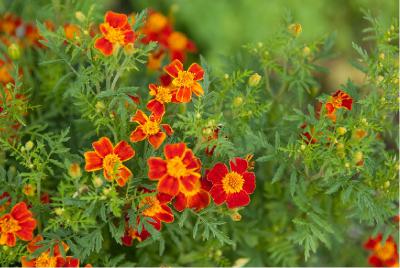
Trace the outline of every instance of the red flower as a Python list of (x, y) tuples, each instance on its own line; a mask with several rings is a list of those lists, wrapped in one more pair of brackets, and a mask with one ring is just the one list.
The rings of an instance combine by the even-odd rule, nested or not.
[(31, 210), (29, 211), (25, 202), (20, 202), (13, 207), (10, 213), (3, 215), (0, 219), (0, 245), (6, 245), (12, 247), (16, 245), (16, 237), (22, 240), (27, 241), (32, 240), (33, 236), (33, 231), (36, 227), (36, 220), (32, 216)]
[(162, 120), (162, 114), (160, 118), (152, 113), (149, 118), (143, 111), (137, 110), (136, 114), (131, 118), (131, 122), (135, 122), (139, 124), (134, 131), (130, 134), (130, 141), (135, 142), (141, 141), (147, 138), (149, 142), (153, 147), (154, 149), (158, 149), (165, 139), (167, 135), (161, 131), (161, 126), (165, 130), (168, 135), (172, 135), (173, 131), (169, 124), (159, 124)]
[(149, 94), (154, 97), (153, 99), (149, 101), (146, 107), (151, 111), (157, 116), (162, 116), (165, 112), (165, 104), (168, 103), (173, 102), (177, 102), (172, 88), (168, 86), (164, 86), (160, 85), (160, 86), (154, 84), (150, 84), (149, 87)]
[(176, 197), (173, 204), (177, 211), (182, 211), (186, 208), (192, 208), (197, 211), (199, 211), (205, 208), (209, 205), (210, 201), (210, 196), (208, 191), (210, 190), (211, 186), (210, 182), (206, 178), (208, 173), (207, 169), (205, 177), (197, 181), (192, 191), (183, 193), (184, 192), (180, 192)]
[(100, 30), (103, 36), (97, 39), (94, 45), (96, 49), (100, 50), (105, 56), (110, 56), (119, 45), (124, 46), (128, 44), (133, 44), (135, 40), (135, 34), (132, 29), (128, 22), (128, 18), (125, 14), (115, 13), (111, 11), (108, 11), (105, 16), (104, 23), (100, 24)]
[(364, 244), (364, 248), (368, 250), (372, 251), (372, 253), (369, 257), (368, 261), (370, 265), (377, 267), (399, 267), (398, 259), (399, 259), (398, 253), (397, 246), (393, 238), (394, 237), (389, 236), (385, 243), (382, 243), (382, 234), (380, 234), (375, 238), (369, 238), (368, 241)]
[(106, 137), (102, 137), (98, 141), (91, 143), (95, 151), (85, 152), (84, 156), (86, 161), (85, 170), (88, 171), (95, 171), (103, 169), (104, 171), (104, 177), (108, 180), (116, 180), (119, 186), (124, 186), (128, 179), (132, 177), (132, 172), (126, 167), (121, 163), (132, 158), (135, 154), (135, 152), (129, 144), (125, 141), (121, 141), (114, 147), (110, 140)]
[[(315, 144), (317, 141), (316, 137), (315, 139), (314, 127), (311, 126), (310, 128), (310, 132), (304, 132), (301, 134), (303, 137), (304, 142), (306, 142), (308, 144)], [(300, 128), (304, 130), (305, 129), (307, 128), (307, 124), (305, 123), (301, 125)], [(311, 135), (310, 133), (311, 131)]]
[(23, 22), (22, 22), (21, 18), (11, 13), (5, 13), (1, 19), (0, 17), (0, 33), (4, 33), (6, 35), (11, 36), (15, 36), (16, 34), (17, 29), (21, 26)]
[(73, 24), (68, 23), (64, 25), (64, 33), (67, 40), (74, 40), (75, 38), (79, 38), (81, 34), (81, 32), (78, 26), (74, 24)]
[(194, 63), (189, 67), (187, 71), (183, 70), (183, 66), (182, 62), (178, 60), (174, 60), (173, 62), (168, 65), (164, 67), (165, 72), (169, 74), (172, 78), (171, 86), (176, 90), (176, 101), (185, 103), (191, 101), (192, 96), (192, 92), (199, 96), (204, 94), (204, 90), (198, 82), (203, 79), (204, 71), (201, 66), (196, 63)]
[(144, 38), (141, 41), (146, 44), (152, 41), (158, 42), (161, 46), (166, 47), (167, 45), (167, 38), (172, 31), (172, 26), (170, 22), (167, 17), (162, 14), (158, 12), (150, 11), (145, 24), (140, 30), (144, 34)]
[(185, 143), (178, 143), (176, 144), (167, 144), (164, 148), (165, 161), (159, 157), (150, 157), (148, 160), (149, 170), (148, 175), (150, 180), (158, 180), (158, 184), (157, 188), (159, 193), (164, 193), (173, 197), (177, 195), (181, 192), (188, 194), (196, 187), (196, 183), (201, 177), (200, 173), (201, 163), (199, 159), (195, 157), (192, 151), (186, 147)]
[[(141, 215), (153, 219), (150, 221), (146, 221), (149, 223), (157, 230), (161, 230), (161, 222), (170, 223), (174, 221), (174, 216), (171, 210), (167, 204), (169, 200), (164, 198), (162, 194), (157, 194), (143, 197), (138, 207), (139, 210), (142, 209)], [(143, 226), (141, 232), (139, 232), (129, 227), (125, 229), (125, 233), (122, 239), (123, 243), (128, 246), (132, 245), (132, 240), (137, 238), (140, 242), (146, 240), (150, 235), (149, 231)], [(145, 188), (144, 193), (149, 193), (154, 192), (146, 189)], [(140, 224), (140, 217), (137, 218), (137, 223)]]
[[(48, 250), (43, 252), (37, 257), (29, 260), (26, 256), (21, 256), (21, 261), (22, 267), (79, 267), (79, 259), (74, 258), (71, 256), (62, 257), (62, 255), (58, 244), (53, 247), (52, 253), (49, 248)], [(42, 245), (37, 243), (43, 240), (43, 237), (40, 235), (38, 235), (28, 244), (27, 249), (30, 254), (42, 247)], [(68, 245), (62, 241), (62, 245), (65, 253), (69, 250)]]
[(252, 172), (248, 172), (248, 163), (245, 159), (239, 158), (235, 158), (234, 161), (230, 160), (230, 167), (231, 171), (229, 171), (226, 165), (222, 163), (217, 163), (210, 171), (207, 176), (207, 179), (212, 182), (213, 185), (210, 191), (211, 196), (216, 204), (219, 205), (226, 202), (229, 209), (248, 205), (250, 201), (249, 194), (253, 193), (255, 189), (255, 174)]
[(353, 101), (351, 97), (346, 93), (340, 90), (337, 90), (330, 98), (328, 102), (325, 105), (327, 111), (327, 115), (332, 121), (336, 121), (336, 116), (335, 111), (340, 108), (344, 108), (348, 110), (352, 110), (352, 103)]
[(171, 60), (175, 60), (176, 59), (182, 62), (184, 62), (186, 58), (186, 52), (194, 52), (196, 51), (196, 47), (194, 43), (186, 37), (183, 33), (174, 31), (176, 32), (173, 32), (168, 36), (167, 43), (170, 53)]

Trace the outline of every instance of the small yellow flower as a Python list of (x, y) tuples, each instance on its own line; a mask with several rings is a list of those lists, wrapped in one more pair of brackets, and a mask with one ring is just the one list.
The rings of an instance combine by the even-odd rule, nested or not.
[(339, 127), (338, 126), (337, 131), (339, 135), (344, 135), (347, 131), (348, 130), (344, 127)]
[(34, 147), (34, 143), (33, 142), (29, 140), (30, 141), (26, 142), (25, 146), (25, 150), (28, 151), (29, 151)]
[(302, 30), (302, 25), (298, 23), (293, 23), (295, 24), (291, 24), (288, 26), (288, 30), (294, 37), (298, 37), (301, 34)]
[(82, 176), (81, 169), (78, 163), (73, 163), (69, 166), (68, 173), (72, 178), (78, 178)]
[(34, 196), (36, 191), (36, 187), (34, 185), (30, 184), (25, 184), (23, 187), (23, 193), (27, 196)]
[(233, 106), (236, 107), (240, 107), (238, 106), (242, 105), (243, 101), (243, 98), (239, 96), (237, 97), (233, 100)]
[(249, 86), (254, 87), (255, 87), (259, 84), (262, 77), (257, 73), (254, 73), (254, 74), (250, 76), (248, 82)]

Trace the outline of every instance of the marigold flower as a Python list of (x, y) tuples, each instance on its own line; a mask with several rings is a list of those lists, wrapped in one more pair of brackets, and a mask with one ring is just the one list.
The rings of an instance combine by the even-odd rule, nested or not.
[(11, 13), (5, 13), (1, 19), (0, 17), (0, 33), (3, 33), (9, 36), (15, 36), (17, 30), (22, 24), (23, 23), (21, 18)]
[(173, 78), (171, 83), (172, 87), (176, 89), (176, 100), (183, 103), (191, 101), (192, 92), (199, 96), (204, 94), (204, 90), (198, 82), (203, 79), (204, 71), (200, 65), (196, 63), (194, 63), (189, 67), (187, 71), (183, 70), (183, 66), (182, 62), (178, 60), (174, 60), (173, 62), (168, 65), (164, 67), (165, 72), (169, 74)]
[(165, 112), (165, 104), (173, 102), (177, 102), (176, 99), (175, 95), (172, 88), (168, 86), (157, 85), (153, 84), (149, 84), (149, 94), (154, 97), (153, 99), (149, 101), (146, 107), (156, 115), (158, 116), (162, 116)]
[(364, 248), (373, 252), (371, 254), (368, 260), (369, 264), (375, 267), (399, 267), (399, 257), (397, 247), (397, 245), (392, 236), (389, 236), (387, 240), (382, 244), (382, 234), (378, 234), (378, 236), (374, 238), (370, 237), (366, 243), (364, 244)]
[(158, 149), (165, 139), (166, 138), (166, 134), (160, 130), (163, 128), (168, 135), (172, 135), (173, 131), (169, 124), (161, 124), (162, 119), (162, 115), (160, 116), (156, 116), (152, 113), (149, 118), (143, 111), (137, 110), (136, 114), (131, 118), (131, 122), (135, 122), (139, 124), (134, 131), (130, 134), (130, 141), (135, 142), (141, 141), (147, 138), (149, 142), (153, 147), (154, 149)]
[(32, 216), (31, 210), (29, 211), (25, 202), (20, 202), (15, 205), (12, 209), (10, 213), (3, 215), (0, 219), (0, 245), (6, 245), (12, 247), (16, 245), (16, 237), (24, 241), (28, 241), (32, 240), (33, 236), (33, 231), (36, 227), (36, 220)]
[[(38, 257), (28, 260), (27, 256), (21, 256), (21, 261), (22, 267), (79, 267), (79, 259), (74, 258), (71, 256), (62, 257), (61, 251), (58, 244), (53, 247), (52, 253), (50, 249), (41, 253)], [(38, 242), (42, 241), (43, 237), (41, 235), (37, 235), (27, 246), (28, 253), (32, 253), (42, 247)], [(69, 250), (68, 245), (62, 241), (62, 245), (65, 253)]]
[(124, 186), (127, 181), (132, 177), (132, 172), (125, 166), (122, 163), (132, 158), (135, 154), (135, 152), (129, 144), (125, 141), (121, 141), (114, 147), (110, 140), (106, 137), (101, 137), (98, 141), (91, 143), (95, 151), (84, 152), (86, 153), (84, 155), (86, 163), (85, 167), (85, 171), (95, 171), (103, 169), (103, 173), (105, 178), (110, 181), (115, 179), (120, 186)]
[(332, 121), (336, 121), (336, 116), (335, 112), (337, 109), (344, 108), (348, 110), (352, 110), (352, 105), (353, 99), (346, 93), (340, 90), (337, 90), (330, 98), (326, 104), (325, 105), (327, 111), (327, 115)]
[(145, 24), (140, 30), (144, 34), (144, 38), (140, 41), (146, 44), (152, 41), (156, 41), (164, 47), (167, 47), (167, 38), (172, 31), (172, 26), (170, 22), (167, 17), (160, 13), (154, 11), (150, 11)]
[(97, 39), (95, 43), (94, 47), (102, 52), (106, 56), (110, 56), (114, 51), (116, 47), (120, 45), (124, 46), (128, 44), (133, 44), (135, 40), (135, 34), (132, 29), (128, 21), (128, 17), (124, 14), (116, 13), (109, 11), (105, 14), (104, 23), (100, 24), (99, 28), (103, 36)]
[(191, 149), (187, 148), (185, 143), (178, 143), (176, 144), (167, 144), (164, 149), (165, 160), (159, 157), (150, 157), (147, 162), (149, 167), (148, 176), (150, 180), (158, 180), (158, 184), (157, 188), (160, 193), (164, 193), (173, 197), (177, 195), (181, 192), (188, 195), (195, 187), (197, 182), (201, 176), (200, 172), (201, 164), (200, 160), (196, 157), (194, 155)]
[(240, 158), (236, 158), (230, 161), (230, 172), (224, 163), (217, 163), (210, 171), (207, 176), (207, 179), (213, 183), (210, 193), (214, 201), (217, 205), (221, 205), (222, 203), (226, 202), (229, 209), (235, 208), (248, 205), (250, 201), (249, 194), (253, 193), (255, 189), (255, 174), (252, 172), (248, 172), (248, 162), (244, 159)]
[(81, 33), (79, 28), (78, 26), (73, 24), (68, 23), (64, 25), (64, 31), (66, 39), (71, 40), (73, 40), (80, 37)]
[(184, 62), (186, 58), (186, 52), (194, 52), (196, 51), (196, 47), (193, 41), (189, 40), (183, 33), (174, 31), (170, 34), (167, 39), (167, 44), (170, 52), (170, 56), (171, 60), (175, 60), (176, 59), (182, 61), (180, 62)]

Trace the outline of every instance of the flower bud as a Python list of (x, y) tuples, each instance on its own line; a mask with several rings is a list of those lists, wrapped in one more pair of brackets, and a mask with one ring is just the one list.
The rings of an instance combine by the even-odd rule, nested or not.
[(97, 188), (101, 187), (103, 185), (103, 181), (99, 176), (95, 176), (93, 179), (93, 181), (92, 181), (94, 186)]
[(262, 77), (257, 73), (255, 73), (249, 77), (248, 82), (249, 86), (254, 87), (255, 87), (259, 84)]
[(70, 177), (74, 178), (78, 178), (82, 176), (81, 169), (78, 163), (73, 163), (69, 166), (68, 173), (70, 176)]
[(300, 149), (304, 151), (306, 149), (306, 145), (302, 144), (300, 147)]
[(59, 216), (61, 216), (64, 212), (65, 211), (64, 208), (55, 208), (54, 211), (55, 214)]
[(233, 101), (233, 106), (235, 107), (239, 107), (243, 102), (243, 98), (239, 96), (240, 97), (236, 97)]
[(136, 50), (135, 49), (133, 44), (131, 43), (130, 43), (124, 46), (124, 52), (126, 55), (130, 55), (134, 54)]
[(344, 127), (338, 127), (337, 129), (337, 133), (340, 135), (344, 135), (347, 131), (348, 130)]
[(356, 164), (356, 165), (361, 166), (363, 165), (363, 153), (360, 151), (358, 151), (354, 153), (353, 158), (353, 159)]
[(104, 102), (100, 101), (98, 101), (95, 106), (97, 114), (98, 113), (100, 113), (105, 110), (106, 107), (105, 106)]
[(293, 23), (295, 24), (291, 24), (288, 26), (288, 30), (294, 37), (298, 37), (301, 34), (302, 30), (302, 25), (298, 23)]
[(86, 20), (86, 16), (80, 11), (76, 11), (78, 12), (75, 12), (75, 17), (78, 21), (83, 22)]
[(21, 51), (19, 46), (15, 43), (12, 43), (8, 48), (8, 53), (9, 55), (12, 60), (17, 60), (19, 59), (21, 55)]
[(311, 52), (310, 48), (307, 46), (303, 48), (303, 55), (305, 56), (309, 56)]
[(390, 181), (385, 181), (384, 186), (384, 188), (389, 188), (390, 186)]
[(36, 187), (34, 185), (30, 184), (25, 184), (23, 187), (23, 193), (27, 196), (34, 196), (36, 191)]
[(228, 74), (224, 74), (224, 79), (229, 79), (229, 75)]
[(353, 133), (353, 138), (359, 140), (363, 139), (366, 135), (367, 137), (367, 132), (363, 129), (360, 128), (356, 129)]
[(385, 58), (385, 54), (384, 53), (380, 53), (379, 55), (379, 59), (382, 60), (386, 59)]
[(232, 220), (235, 221), (240, 221), (242, 217), (238, 212), (234, 212), (234, 213), (230, 215)]
[(33, 148), (34, 144), (33, 142), (29, 140), (30, 141), (26, 142), (25, 147), (26, 151), (29, 151)]

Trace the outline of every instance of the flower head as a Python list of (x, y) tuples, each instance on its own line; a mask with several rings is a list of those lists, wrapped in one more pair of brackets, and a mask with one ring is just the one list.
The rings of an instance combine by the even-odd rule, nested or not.
[(150, 180), (158, 180), (158, 184), (157, 188), (160, 193), (164, 193), (173, 197), (177, 195), (181, 192), (188, 194), (195, 189), (197, 183), (201, 176), (200, 172), (201, 164), (200, 160), (194, 156), (193, 151), (187, 148), (185, 143), (178, 143), (176, 144), (167, 144), (164, 149), (165, 160), (159, 157), (150, 157), (148, 160), (149, 170), (148, 175)]
[(3, 215), (0, 219), (0, 245), (6, 245), (12, 247), (16, 245), (16, 237), (24, 241), (28, 241), (32, 240), (33, 236), (33, 231), (36, 227), (36, 220), (32, 216), (30, 209), (29, 211), (25, 202), (20, 202), (15, 205), (12, 209), (10, 213)]
[(369, 238), (367, 242), (364, 244), (364, 248), (368, 250), (372, 251), (372, 253), (369, 257), (368, 261), (370, 265), (377, 267), (399, 267), (399, 258), (398, 254), (397, 245), (393, 238), (394, 237), (389, 236), (387, 240), (382, 244), (382, 234), (380, 234), (374, 238)]
[(88, 171), (95, 171), (103, 169), (104, 177), (108, 180), (116, 180), (119, 186), (124, 186), (128, 179), (132, 177), (132, 172), (125, 166), (122, 163), (132, 158), (135, 154), (135, 152), (129, 144), (125, 141), (121, 141), (114, 147), (110, 140), (106, 137), (102, 137), (97, 141), (92, 143), (94, 151), (85, 152), (84, 156), (86, 161), (85, 170)]
[(204, 75), (204, 71), (200, 65), (196, 63), (194, 63), (189, 67), (187, 71), (184, 70), (182, 62), (178, 60), (174, 60), (173, 62), (168, 65), (164, 67), (165, 72), (169, 74), (172, 78), (171, 86), (176, 90), (176, 100), (179, 102), (190, 102), (192, 97), (192, 92), (198, 96), (203, 95), (204, 91), (198, 81), (202, 80)]
[(148, 102), (147, 107), (150, 111), (154, 111), (152, 112), (157, 116), (162, 116), (165, 112), (165, 104), (173, 102), (176, 102), (176, 98), (173, 90), (170, 86), (166, 86), (153, 84), (149, 84), (149, 94), (154, 98)]
[(196, 47), (193, 41), (189, 40), (184, 34), (180, 32), (174, 31), (168, 36), (167, 41), (167, 45), (169, 49), (170, 53), (170, 57), (172, 61), (176, 59), (182, 61), (180, 62), (184, 62), (186, 57), (186, 52), (194, 52), (196, 51)]
[(173, 131), (169, 124), (161, 124), (162, 119), (162, 115), (160, 116), (156, 116), (152, 113), (149, 118), (143, 111), (137, 110), (136, 114), (131, 118), (131, 122), (135, 122), (139, 124), (134, 131), (130, 134), (130, 141), (135, 142), (141, 141), (147, 138), (149, 142), (153, 147), (154, 149), (158, 149), (165, 139), (167, 135), (160, 129), (164, 129), (168, 135), (172, 135)]
[(225, 202), (226, 202), (229, 209), (248, 205), (250, 201), (249, 194), (253, 193), (255, 189), (255, 174), (252, 172), (248, 172), (248, 162), (244, 159), (240, 158), (236, 158), (230, 161), (230, 172), (224, 163), (217, 163), (210, 171), (207, 176), (207, 179), (212, 182), (212, 186), (210, 193), (214, 201), (218, 205), (220, 205)]
[[(79, 267), (79, 259), (74, 258), (71, 256), (62, 257), (61, 251), (57, 243), (53, 248), (53, 250), (47, 249), (49, 250), (42, 252), (38, 257), (28, 260), (27, 256), (22, 256), (21, 259), (22, 267)], [(42, 247), (38, 242), (42, 241), (43, 237), (40, 235), (38, 235), (28, 244), (27, 249), (30, 254)], [(63, 246), (63, 251), (67, 252), (69, 249), (68, 245), (62, 241), (61, 245)]]
[(352, 110), (352, 106), (353, 100), (348, 94), (340, 90), (337, 90), (330, 98), (326, 104), (325, 105), (327, 111), (327, 115), (332, 121), (336, 121), (336, 116), (335, 112), (337, 109), (344, 108), (348, 110)]
[(97, 39), (95, 43), (95, 48), (99, 50), (106, 56), (110, 56), (118, 46), (125, 46), (128, 44), (133, 44), (135, 40), (135, 34), (132, 29), (128, 22), (128, 17), (124, 14), (116, 13), (109, 11), (105, 14), (104, 23), (100, 24), (100, 30), (103, 36)]

